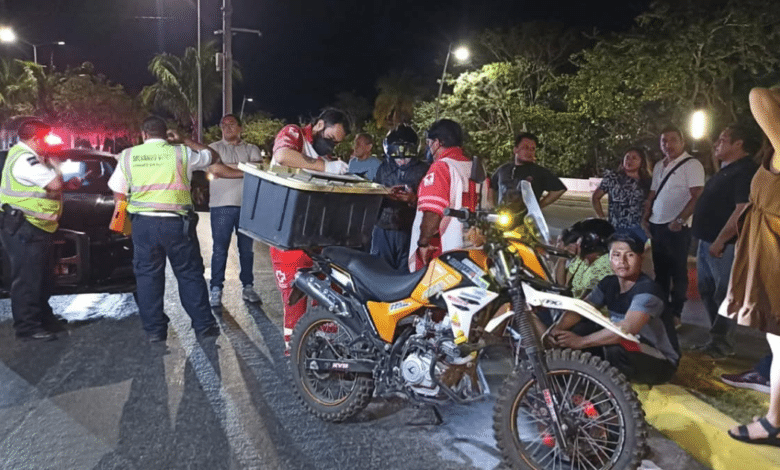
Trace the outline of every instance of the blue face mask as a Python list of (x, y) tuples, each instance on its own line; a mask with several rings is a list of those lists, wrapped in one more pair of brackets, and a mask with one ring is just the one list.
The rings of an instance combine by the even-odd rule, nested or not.
[(425, 160), (427, 163), (432, 164), (434, 160), (433, 157), (433, 155), (430, 149), (430, 147), (426, 147)]

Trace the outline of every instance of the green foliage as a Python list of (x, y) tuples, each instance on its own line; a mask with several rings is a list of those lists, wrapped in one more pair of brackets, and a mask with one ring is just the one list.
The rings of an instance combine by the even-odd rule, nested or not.
[(780, 5), (766, 0), (727, 1), (721, 8), (702, 9), (685, 2), (671, 6), (660, 3), (653, 4), (650, 10), (637, 18), (637, 28), (629, 33), (599, 40), (596, 46), (577, 55), (574, 61), (578, 68), (576, 74), (561, 78), (570, 110), (582, 114), (599, 128), (600, 148), (604, 154), (614, 153), (639, 139), (656, 138), (660, 128), (672, 121), (683, 129), (689, 116), (694, 109), (706, 109), (711, 119), (711, 131), (713, 135), (731, 122), (748, 119), (747, 95), (750, 88), (770, 80), (779, 64), (780, 56), (774, 46), (780, 38)]
[(425, 91), (419, 78), (405, 69), (401, 72), (393, 71), (388, 75), (380, 78), (377, 83), (378, 94), (374, 105), (373, 116), (379, 127), (389, 130), (399, 124), (412, 121), (415, 103), (424, 96)]
[[(593, 165), (587, 156), (594, 131), (580, 114), (555, 111), (543, 104), (533, 104), (537, 96), (532, 92), (536, 85), (535, 77), (536, 69), (525, 58), (518, 58), (513, 62), (503, 62), (488, 64), (478, 70), (462, 74), (455, 80), (453, 93), (442, 96), (440, 117), (453, 119), (462, 125), (468, 136), (465, 146), (467, 152), (481, 157), (489, 172), (511, 160), (515, 134), (525, 129), (537, 134), (542, 145), (537, 153), (538, 162), (560, 175), (571, 175), (587, 172)], [(435, 114), (435, 102), (422, 102), (415, 108), (415, 127), (422, 132), (433, 122)]]
[[(194, 129), (197, 123), (197, 70), (201, 66), (202, 101), (204, 120), (212, 116), (221, 96), (221, 75), (214, 68), (203, 64), (210, 64), (216, 52), (216, 45), (212, 42), (202, 45), (200, 61), (195, 47), (188, 47), (181, 57), (167, 53), (158, 54), (149, 62), (149, 70), (156, 78), (157, 82), (146, 87), (141, 91), (141, 100), (144, 105), (152, 109), (158, 109), (169, 113), (183, 126), (188, 129)], [(233, 78), (240, 80), (242, 75), (234, 61)]]

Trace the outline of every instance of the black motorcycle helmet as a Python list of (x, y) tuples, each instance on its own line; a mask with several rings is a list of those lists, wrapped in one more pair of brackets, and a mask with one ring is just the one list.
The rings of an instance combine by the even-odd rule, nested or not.
[(419, 142), (416, 132), (409, 126), (405, 124), (401, 124), (388, 133), (383, 142), (383, 148), (386, 156), (392, 158), (412, 158), (416, 156)]
[(608, 251), (607, 240), (615, 231), (614, 227), (606, 220), (597, 218), (590, 218), (578, 222), (563, 231), (561, 237), (564, 244), (574, 243), (580, 239), (580, 256), (584, 257), (592, 253), (599, 252), (604, 253)]

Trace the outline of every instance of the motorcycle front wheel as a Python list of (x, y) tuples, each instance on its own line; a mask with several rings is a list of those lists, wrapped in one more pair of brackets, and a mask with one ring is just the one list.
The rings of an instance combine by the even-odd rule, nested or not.
[(340, 422), (358, 413), (370, 402), (373, 391), (373, 380), (370, 375), (353, 373), (342, 371), (321, 371), (311, 367), (312, 359), (341, 360), (350, 359), (349, 344), (359, 335), (345, 323), (344, 319), (321, 308), (311, 307), (296, 325), (291, 340), (291, 365), (294, 388), (308, 410), (325, 421)]
[(510, 468), (540, 470), (555, 469), (634, 470), (640, 465), (647, 437), (647, 426), (642, 408), (635, 393), (624, 376), (607, 362), (588, 353), (570, 350), (547, 350), (548, 380), (558, 403), (557, 412), (564, 428), (563, 432), (567, 445), (566, 452), (558, 443), (544, 396), (530, 370), (518, 369), (505, 380), (494, 409), (494, 428), (496, 440), (504, 461)]

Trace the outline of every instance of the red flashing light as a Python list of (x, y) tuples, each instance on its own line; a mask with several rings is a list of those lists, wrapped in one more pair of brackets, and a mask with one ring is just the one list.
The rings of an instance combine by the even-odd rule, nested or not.
[(53, 133), (48, 133), (44, 138), (44, 142), (49, 146), (54, 147), (63, 145), (63, 139), (59, 136)]

